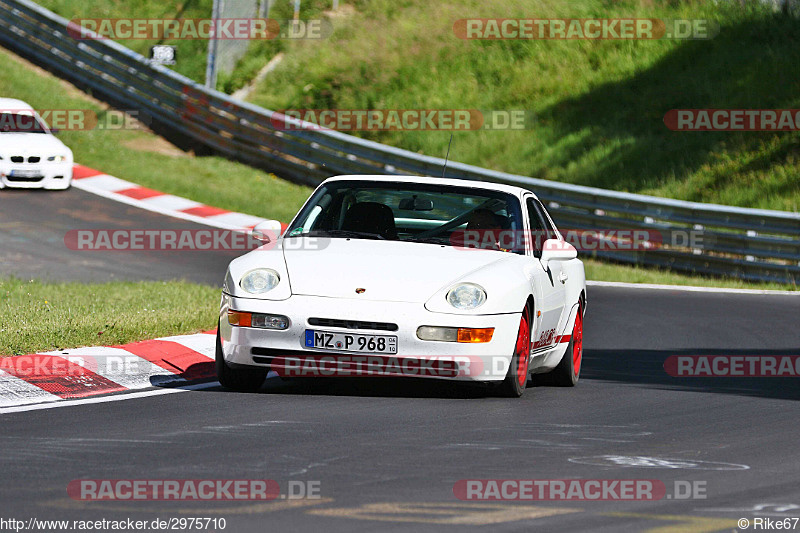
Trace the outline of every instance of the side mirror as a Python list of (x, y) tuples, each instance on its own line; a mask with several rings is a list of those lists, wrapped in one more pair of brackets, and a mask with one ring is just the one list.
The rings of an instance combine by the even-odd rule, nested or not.
[(543, 245), (542, 254), (540, 260), (545, 269), (547, 269), (550, 261), (565, 261), (573, 259), (577, 257), (577, 251), (575, 247), (568, 242), (557, 239), (549, 239), (544, 241)]
[(256, 225), (251, 232), (251, 237), (261, 242), (268, 243), (276, 240), (282, 234), (282, 226), (280, 222), (276, 220), (266, 220)]

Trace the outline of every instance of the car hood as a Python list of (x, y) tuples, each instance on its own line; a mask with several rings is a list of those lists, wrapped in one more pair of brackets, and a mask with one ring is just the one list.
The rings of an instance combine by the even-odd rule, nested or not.
[[(292, 294), (368, 300), (424, 303), (437, 291), (473, 271), (510, 258), (508, 253), (488, 250), (468, 250), (432, 244), (390, 241), (355, 239), (327, 239), (317, 238), (319, 249), (311, 251), (305, 246), (292, 246), (293, 239), (285, 240), (283, 248)], [(363, 293), (357, 294), (356, 289), (364, 289)]]
[(23, 133), (0, 133), (0, 154), (13, 155), (41, 155), (45, 156), (56, 155), (66, 155), (68, 151), (67, 147), (58, 139), (54, 136), (49, 134)]

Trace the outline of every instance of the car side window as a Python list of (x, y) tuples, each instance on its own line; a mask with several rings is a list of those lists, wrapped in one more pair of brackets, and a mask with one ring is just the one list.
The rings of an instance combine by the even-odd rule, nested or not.
[(540, 201), (536, 200), (535, 199), (534, 203), (542, 221), (547, 232), (546, 239), (558, 239), (558, 235), (543, 206)]
[(541, 259), (542, 251), (542, 244), (546, 234), (546, 229), (535, 205), (533, 198), (528, 198), (526, 203), (530, 225), (530, 235), (529, 240), (531, 243), (534, 256)]

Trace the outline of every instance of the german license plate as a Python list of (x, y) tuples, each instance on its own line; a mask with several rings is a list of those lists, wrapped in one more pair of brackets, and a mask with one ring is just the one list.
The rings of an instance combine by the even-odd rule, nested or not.
[(19, 177), (26, 178), (37, 177), (41, 175), (41, 171), (37, 169), (26, 169), (22, 170), (12, 170), (10, 174), (13, 177)]
[(305, 347), (324, 350), (354, 352), (361, 353), (382, 353), (397, 354), (397, 336), (352, 334), (338, 333), (307, 329), (305, 332)]

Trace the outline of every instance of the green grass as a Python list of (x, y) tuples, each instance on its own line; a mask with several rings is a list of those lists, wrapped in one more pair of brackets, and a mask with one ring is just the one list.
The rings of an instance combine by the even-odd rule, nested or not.
[[(38, 4), (70, 20), (84, 18), (125, 18), (148, 19), (198, 19), (211, 17), (213, 0), (183, 0), (173, 1), (153, 0), (91, 0), (38, 0)], [(208, 42), (204, 40), (178, 39), (162, 40), (150, 39), (122, 40), (119, 43), (147, 57), (151, 46), (157, 44), (168, 44), (176, 47), (176, 65), (167, 67), (199, 83), (205, 83), (205, 77)], [(288, 41), (280, 39), (252, 41), (246, 53), (239, 61), (234, 72), (218, 72), (217, 88), (230, 93), (246, 84), (277, 53), (285, 49)], [(331, 8), (330, 0), (303, 0), (301, 14), (303, 19), (319, 18), (324, 10)], [(292, 2), (283, 0), (274, 3), (269, 18), (279, 21), (290, 20), (293, 15)]]
[[(98, 18), (173, 19), (211, 18), (213, 0), (181, 0), (177, 1), (143, 0), (127, 1), (109, 0), (39, 0), (38, 4), (70, 20), (83, 18), (87, 19)], [(157, 44), (169, 44), (177, 47), (177, 64), (170, 68), (202, 84), (205, 79), (207, 40), (176, 40), (168, 41), (137, 39), (117, 41), (148, 58), (150, 46)]]
[[(793, 211), (800, 207), (800, 133), (671, 132), (663, 124), (664, 113), (673, 108), (800, 108), (800, 93), (795, 74), (800, 60), (800, 21), (775, 14), (752, 1), (743, 9), (736, 2), (576, 0), (568, 3), (545, 0), (443, 0), (435, 3), (424, 0), (357, 0), (354, 15), (339, 19), (331, 43), (291, 42), (285, 59), (249, 97), (252, 102), (273, 109), (418, 109), (531, 110), (537, 116), (532, 130), (455, 132), (451, 159), (494, 169), (564, 182), (698, 201)], [(598, 41), (464, 41), (453, 36), (453, 21), (468, 17), (534, 17), (601, 17), (708, 18), (719, 22), (720, 34), (712, 40)], [(449, 132), (361, 132), (360, 136), (426, 154), (443, 156), (448, 148)]]
[[(245, 84), (280, 50), (287, 56), (249, 99), (267, 108), (355, 109), (448, 108), (490, 110), (524, 109), (536, 113), (536, 124), (527, 131), (474, 131), (454, 134), (452, 159), (495, 169), (553, 180), (689, 200), (792, 211), (800, 210), (800, 133), (671, 132), (661, 122), (666, 111), (676, 108), (800, 108), (800, 92), (794, 74), (800, 61), (800, 23), (753, 2), (699, 2), (695, 0), (576, 0), (568, 3), (549, 0), (441, 0), (342, 0), (340, 15), (332, 18), (334, 36), (323, 40), (274, 40), (253, 42), (233, 73), (221, 76), (218, 87), (229, 92)], [(566, 18), (648, 17), (670, 19), (714, 19), (721, 31), (713, 40), (607, 40), (465, 41), (455, 37), (452, 22), (465, 17)], [(40, 0), (41, 4), (70, 19), (80, 17), (194, 18), (210, 16), (212, 0), (159, 1), (155, 0), (98, 0), (88, 4), (83, 0)], [(364, 132), (357, 135), (426, 154), (444, 155), (449, 139), (447, 132)], [(204, 79), (206, 41), (179, 40), (168, 43), (178, 45), (178, 71), (200, 82)], [(303, 0), (301, 18), (324, 18), (329, 0)], [(291, 1), (276, 2), (270, 17), (277, 19), (291, 18)], [(134, 40), (121, 43), (143, 53), (155, 42)]]
[(0, 355), (15, 355), (93, 345), (112, 345), (165, 336), (203, 331), (216, 327), (219, 297), (219, 289), (180, 281), (164, 282), (116, 282), (97, 284), (67, 283), (51, 283), (32, 280), (25, 281), (13, 279), (0, 279)]
[(581, 258), (584, 264), (587, 280), (651, 284), (747, 289), (793, 291), (800, 291), (800, 286), (775, 283), (759, 283), (730, 278), (719, 278), (680, 274), (666, 270), (606, 263), (593, 259)]

